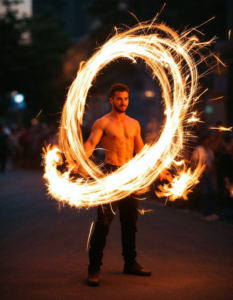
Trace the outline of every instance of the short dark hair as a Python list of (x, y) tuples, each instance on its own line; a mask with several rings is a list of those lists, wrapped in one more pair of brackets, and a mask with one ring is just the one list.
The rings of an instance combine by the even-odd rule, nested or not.
[(116, 84), (113, 84), (110, 88), (109, 92), (110, 98), (112, 98), (113, 100), (116, 91), (120, 91), (121, 92), (125, 91), (129, 93), (130, 90), (129, 89), (126, 85), (122, 84), (118, 84), (120, 83)]

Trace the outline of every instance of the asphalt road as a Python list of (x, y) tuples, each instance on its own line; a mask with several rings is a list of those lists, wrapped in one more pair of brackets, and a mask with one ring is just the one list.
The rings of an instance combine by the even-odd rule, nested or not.
[(97, 287), (89, 287), (86, 283), (88, 259), (86, 247), (90, 226), (96, 215), (96, 209), (83, 210), (79, 211), (68, 207), (59, 208), (57, 202), (47, 198), (41, 172), (19, 172), (9, 172), (4, 175), (0, 174), (0, 243), (0, 300), (38, 299), (42, 300), (63, 299), (129, 299), (200, 300), (222, 300), (233, 299), (233, 226), (219, 221), (212, 223), (200, 222), (200, 216), (194, 213), (164, 207), (152, 201), (142, 202), (141, 208), (155, 210), (139, 217), (137, 240), (138, 261), (143, 267), (152, 271), (152, 277), (141, 277), (122, 274), (123, 266), (121, 251), (119, 214), (116, 215), (110, 230), (104, 255), (104, 264), (100, 272), (101, 285)]

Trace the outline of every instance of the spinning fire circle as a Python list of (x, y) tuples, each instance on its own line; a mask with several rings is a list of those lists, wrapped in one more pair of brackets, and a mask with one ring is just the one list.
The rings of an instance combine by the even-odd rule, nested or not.
[[(136, 191), (147, 189), (163, 170), (171, 168), (175, 171), (172, 181), (168, 184), (159, 187), (158, 196), (165, 196), (172, 200), (181, 197), (187, 199), (187, 194), (197, 182), (204, 169), (203, 160), (201, 156), (194, 169), (188, 168), (181, 158), (181, 151), (187, 138), (191, 133), (186, 128), (188, 123), (196, 121), (195, 113), (191, 111), (193, 105), (198, 98), (198, 78), (197, 65), (194, 56), (213, 41), (201, 43), (196, 36), (192, 35), (192, 29), (179, 34), (164, 24), (151, 24), (146, 22), (123, 32), (117, 33), (106, 42), (88, 61), (81, 64), (76, 77), (69, 90), (66, 102), (63, 110), (59, 136), (59, 146), (49, 147), (45, 154), (45, 172), (44, 177), (47, 183), (49, 194), (56, 199), (67, 203), (72, 206), (79, 207), (90, 207), (122, 199)], [(112, 174), (105, 175), (91, 160), (84, 161), (85, 154), (83, 144), (81, 129), (86, 99), (93, 80), (103, 68), (113, 61), (120, 58), (126, 58), (137, 64), (137, 58), (144, 60), (146, 65), (151, 71), (152, 77), (156, 79), (160, 86), (165, 109), (166, 120), (159, 140), (145, 145), (139, 154)], [(70, 173), (76, 162), (80, 163), (83, 172), (87, 174), (86, 178), (71, 179)], [(62, 174), (56, 167), (63, 162), (62, 154), (68, 163), (69, 169)]]

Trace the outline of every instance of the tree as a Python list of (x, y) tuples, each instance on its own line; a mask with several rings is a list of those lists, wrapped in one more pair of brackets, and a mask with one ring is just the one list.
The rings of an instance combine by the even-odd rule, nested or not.
[[(151, 20), (160, 12), (165, 2), (166, 4), (159, 17), (157, 22), (164, 22), (169, 26), (180, 32), (184, 30), (187, 26), (190, 28), (201, 25), (210, 19), (215, 16), (215, 19), (214, 19), (197, 29), (205, 35), (195, 32), (201, 40), (209, 40), (214, 37), (218, 37), (217, 41), (227, 40), (228, 31), (232, 28), (227, 28), (227, 1), (215, 0), (198, 0), (194, 1), (180, 0), (153, 0), (124, 0), (120, 1), (114, 0), (111, 1), (107, 0), (97, 1), (99, 0), (92, 0), (88, 8), (89, 13), (94, 20), (92, 28), (91, 36), (95, 38), (99, 44), (103, 44), (109, 36), (110, 32), (114, 33), (114, 27), (124, 27), (121, 25), (132, 26), (139, 22), (129, 13), (132, 12), (140, 22)], [(228, 107), (228, 121), (229, 125), (232, 118), (232, 95), (231, 86), (229, 83)], [(206, 86), (212, 84), (211, 79), (203, 78), (200, 81)], [(208, 68), (203, 64), (198, 66), (200, 73), (203, 73)], [(232, 55), (228, 49), (227, 51), (227, 55), (231, 57), (231, 60), (228, 59), (228, 65), (232, 60)], [(200, 103), (201, 108), (200, 111), (204, 111), (204, 102)], [(233, 74), (232, 69), (232, 65), (230, 65), (229, 74)], [(226, 54), (222, 52), (221, 57), (223, 57), (223, 61), (224, 61)], [(214, 43), (211, 50), (214, 51)], [(108, 79), (106, 76), (106, 83)], [(230, 77), (229, 82), (232, 77)]]
[(22, 68), (23, 66), (21, 62), (24, 52), (25, 45), (21, 43), (21, 38), (23, 34), (28, 30), (28, 20), (26, 17), (18, 18), (17, 16), (17, 12), (11, 8), (12, 4), (18, 4), (23, 1), (2, 1), (2, 5), (4, 5), (6, 10), (5, 14), (0, 16), (0, 66), (1, 64), (0, 73), (0, 83), (1, 81), (0, 90), (0, 104), (1, 114), (3, 114), (7, 109), (9, 105), (9, 101), (8, 92), (15, 90), (21, 90), (20, 82), (22, 74)]
[[(7, 94), (12, 91), (16, 90), (25, 95), (25, 99), (27, 106), (25, 113), (30, 118), (35, 117), (42, 108), (42, 112), (41, 119), (55, 121), (50, 115), (58, 112), (65, 99), (66, 90), (65, 88), (67, 84), (64, 80), (62, 74), (62, 68), (64, 55), (71, 44), (70, 38), (64, 31), (62, 22), (58, 19), (57, 8), (52, 0), (51, 5), (44, 11), (31, 18), (23, 17), (18, 17), (17, 11), (12, 8), (12, 4), (17, 4), (21, 1), (8, 1), (2, 1), (6, 8), (5, 14), (0, 17), (0, 41), (1, 45), (0, 52), (0, 61), (1, 65), (0, 74), (1, 85), (0, 87), (1, 107), (7, 109)], [(30, 33), (30, 41), (25, 42), (22, 35), (26, 33)], [(4, 113), (2, 109), (1, 113)]]
[(104, 0), (100, 1), (96, 0), (92, 0), (88, 8), (88, 11), (92, 18), (96, 20), (93, 27), (93, 32), (98, 41), (104, 42), (115, 26), (122, 24), (129, 26), (131, 26), (137, 23), (136, 19), (130, 15), (130, 12), (134, 14), (141, 22), (150, 20), (154, 18), (158, 12), (160, 12), (165, 2), (166, 4), (159, 19), (177, 30), (182, 29), (186, 26), (192, 27), (200, 25), (215, 16), (215, 20), (211, 21), (201, 28), (206, 35), (205, 39), (209, 39), (215, 36), (222, 38), (227, 38), (226, 17), (226, 5), (225, 1), (217, 0), (198, 0), (194, 1), (180, 0), (166, 0), (168, 1), (160, 0), (126, 0), (122, 1), (112, 0)]

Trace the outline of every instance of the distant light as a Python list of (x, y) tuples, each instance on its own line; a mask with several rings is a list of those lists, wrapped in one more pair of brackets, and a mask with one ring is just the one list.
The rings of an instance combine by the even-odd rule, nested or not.
[(99, 19), (95, 19), (90, 25), (90, 27), (89, 25), (90, 29), (94, 30), (99, 28), (99, 26), (100, 28), (102, 24), (100, 20)]
[(127, 8), (127, 3), (125, 2), (120, 2), (118, 5), (118, 9), (121, 10), (126, 10)]
[(212, 106), (207, 106), (205, 107), (205, 111), (208, 115), (209, 114), (213, 113), (214, 110)]
[(149, 91), (149, 90), (145, 92), (145, 96), (149, 98), (156, 96), (154, 95), (156, 94), (152, 91)]
[(20, 94), (18, 94), (14, 96), (14, 102), (17, 103), (22, 103), (24, 100), (24, 95)]
[(34, 118), (32, 119), (31, 120), (31, 124), (34, 125), (38, 124), (38, 119)]

